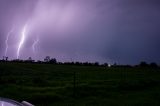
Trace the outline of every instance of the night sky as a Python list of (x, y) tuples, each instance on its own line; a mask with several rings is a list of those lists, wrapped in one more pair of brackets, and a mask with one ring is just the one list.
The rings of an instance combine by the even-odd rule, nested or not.
[(109, 63), (128, 64), (137, 64), (141, 61), (151, 62), (155, 62), (160, 63), (160, 0), (0, 0), (0, 57), (7, 56), (11, 59), (27, 59), (29, 56), (36, 60), (43, 60), (45, 56), (49, 56), (55, 58), (59, 61), (80, 61), (84, 62), (86, 61), (93, 62), (97, 61), (101, 63), (105, 62)]

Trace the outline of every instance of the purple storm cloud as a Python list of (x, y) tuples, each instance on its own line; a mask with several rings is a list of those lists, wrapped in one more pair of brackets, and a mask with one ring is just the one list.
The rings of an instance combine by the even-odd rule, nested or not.
[(135, 64), (141, 61), (154, 62), (160, 63), (160, 29), (159, 31), (160, 25), (160, 1), (158, 0), (0, 0), (0, 57), (7, 56), (11, 59), (27, 59), (29, 56), (36, 60), (42, 60), (45, 56), (49, 56), (55, 58), (59, 61), (86, 61), (93, 62), (97, 61), (101, 63), (106, 62), (111, 63), (115, 62), (119, 64)]

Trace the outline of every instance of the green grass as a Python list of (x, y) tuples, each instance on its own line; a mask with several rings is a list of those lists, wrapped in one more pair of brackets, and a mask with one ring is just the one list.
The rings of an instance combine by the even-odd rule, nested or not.
[[(61, 65), (39, 64), (10, 63), (0, 63), (0, 97), (10, 98), (19, 101), (25, 100), (34, 104), (37, 106), (80, 106), (160, 106), (160, 69), (142, 68), (111, 68), (92, 66), (81, 66)], [(74, 72), (76, 72), (76, 88), (73, 87)], [(73, 95), (75, 90), (75, 96)]]

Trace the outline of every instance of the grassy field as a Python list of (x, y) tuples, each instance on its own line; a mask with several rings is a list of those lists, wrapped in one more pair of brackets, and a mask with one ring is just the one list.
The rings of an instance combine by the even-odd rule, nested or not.
[[(80, 66), (62, 65), (40, 64), (35, 64), (13, 63), (0, 63), (0, 97), (10, 98), (19, 101), (25, 100), (34, 104), (37, 106), (160, 106), (160, 69), (142, 68), (110, 68), (94, 66)], [(74, 71), (76, 80), (74, 89)]]

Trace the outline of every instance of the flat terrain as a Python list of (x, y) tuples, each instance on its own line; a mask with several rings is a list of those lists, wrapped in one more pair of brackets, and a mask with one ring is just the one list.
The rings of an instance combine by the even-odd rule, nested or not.
[[(144, 68), (110, 68), (94, 66), (82, 66), (60, 65), (42, 64), (8, 63), (0, 63), (0, 97), (10, 98), (19, 101), (25, 100), (30, 102), (38, 106), (57, 106), (55, 105), (62, 106), (101, 106), (160, 106), (160, 69)], [(74, 72), (75, 74), (75, 79), (76, 79), (74, 88)]]

